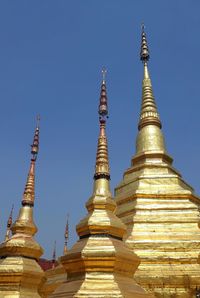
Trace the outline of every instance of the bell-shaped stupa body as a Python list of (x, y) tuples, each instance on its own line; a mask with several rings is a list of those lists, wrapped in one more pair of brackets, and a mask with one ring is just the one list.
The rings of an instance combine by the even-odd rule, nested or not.
[(16, 298), (20, 297), (25, 298), (37, 298), (41, 297), (38, 293), (38, 288), (44, 274), (37, 261), (43, 252), (42, 248), (36, 241), (33, 236), (38, 231), (33, 219), (33, 211), (35, 192), (34, 190), (35, 186), (35, 166), (39, 143), (39, 127), (37, 127), (35, 133), (31, 152), (32, 156), (30, 168), (22, 201), (22, 205), (17, 219), (11, 227), (12, 235), (11, 237), (6, 237), (5, 241), (0, 246), (0, 298), (8, 297), (11, 298)]
[(144, 29), (142, 35), (141, 59), (144, 64), (144, 76), (142, 86), (142, 103), (136, 145), (136, 152), (131, 161), (131, 167), (125, 171), (122, 182), (115, 188), (115, 200), (117, 204), (117, 214), (127, 226), (127, 234), (125, 238), (126, 244), (141, 258), (141, 263), (135, 275), (135, 279), (141, 286), (150, 291), (154, 292), (156, 297), (194, 297), (196, 286), (200, 287), (200, 267), (198, 259), (200, 247), (199, 211), (200, 203), (199, 197), (194, 194), (193, 188), (182, 179), (181, 175), (172, 165), (172, 159), (167, 153), (158, 112), (153, 94), (151, 81), (149, 76), (147, 63), (149, 59), (149, 54)]
[(122, 240), (126, 227), (118, 217), (113, 213), (116, 208), (116, 204), (112, 198), (109, 183), (110, 177), (108, 156), (107, 141), (105, 130), (107, 110), (107, 101), (105, 79), (104, 77), (102, 84), (99, 110), (100, 120), (100, 136), (99, 134), (94, 181), (94, 188), (93, 193), (86, 204), (88, 215), (77, 224), (77, 232), (79, 236), (78, 242), (59, 259), (67, 272), (67, 281), (62, 284), (50, 297), (55, 298), (63, 297), (106, 298), (133, 298), (152, 297), (136, 284), (133, 278), (134, 273), (140, 263), (139, 259), (132, 251), (127, 248)]

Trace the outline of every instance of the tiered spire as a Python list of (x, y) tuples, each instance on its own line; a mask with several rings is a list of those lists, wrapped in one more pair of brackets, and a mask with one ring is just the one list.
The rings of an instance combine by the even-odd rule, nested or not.
[[(77, 226), (77, 231), (80, 237), (84, 237), (93, 234), (102, 234), (107, 233), (115, 236), (121, 238), (125, 231), (124, 226), (121, 221), (116, 220), (111, 223), (111, 217), (114, 217), (113, 213), (108, 214), (104, 212), (107, 210), (114, 211), (116, 207), (115, 203), (112, 199), (112, 196), (110, 190), (110, 174), (108, 153), (108, 149), (106, 131), (106, 120), (108, 117), (108, 105), (107, 101), (106, 80), (106, 72), (107, 72), (104, 68), (102, 71), (102, 79), (98, 111), (99, 117), (99, 125), (100, 131), (98, 141), (96, 158), (94, 178), (94, 187), (93, 194), (86, 204), (86, 206), (89, 212), (93, 212), (90, 215), (90, 219), (93, 218), (95, 224), (91, 224), (88, 216), (80, 222)], [(102, 225), (102, 220), (104, 217), (104, 225)]]
[[(36, 244), (26, 242), (22, 245), (18, 245), (17, 242), (20, 238), (22, 240), (23, 238), (28, 236), (31, 237), (37, 232), (37, 228), (34, 222), (33, 217), (33, 211), (35, 196), (35, 166), (39, 149), (39, 120), (37, 117), (37, 125), (35, 130), (33, 142), (31, 146), (31, 155), (30, 167), (25, 188), (22, 199), (21, 204), (22, 205), (17, 219), (11, 227), (12, 234), (13, 234), (11, 238), (7, 241), (7, 245), (3, 245), (0, 249), (0, 255), (5, 253), (8, 255), (12, 254), (15, 246), (15, 254), (29, 257), (33, 257), (36, 259), (40, 257), (43, 251), (39, 244), (32, 238), (32, 242)], [(28, 248), (29, 244), (31, 246)]]
[(16, 234), (17, 232), (31, 234), (29, 235), (34, 235), (37, 231), (37, 229), (34, 223), (33, 218), (33, 211), (35, 196), (35, 166), (39, 149), (39, 120), (37, 120), (37, 125), (35, 130), (33, 142), (31, 146), (31, 153), (32, 157), (31, 158), (30, 167), (24, 192), (22, 200), (22, 207), (19, 214), (18, 218), (14, 224), (11, 229), (12, 229), (13, 234)]
[(161, 123), (157, 109), (157, 108), (153, 94), (152, 86), (151, 81), (148, 70), (148, 66), (147, 64), (150, 58), (148, 46), (146, 36), (144, 24), (143, 23), (142, 28), (141, 44), (140, 59), (144, 65), (144, 77), (142, 87), (142, 103), (140, 117), (139, 126), (138, 124), (139, 131), (143, 127), (151, 124), (156, 125), (160, 128), (162, 127)]
[(34, 136), (33, 143), (31, 146), (31, 153), (32, 155), (30, 168), (26, 184), (22, 201), (22, 206), (27, 206), (25, 205), (34, 206), (35, 192), (35, 164), (37, 157), (37, 156), (39, 149), (39, 126), (37, 126), (35, 132)]
[(7, 223), (7, 227), (6, 231), (5, 240), (6, 242), (10, 237), (11, 227), (13, 219), (12, 216), (13, 218), (13, 213), (14, 205), (12, 205), (12, 206), (9, 217)]
[(65, 228), (64, 239), (65, 237), (64, 248), (64, 253), (63, 251), (64, 255), (67, 253), (68, 249), (67, 247), (68, 247), (69, 232), (69, 214), (67, 214), (67, 220)]
[(148, 62), (150, 58), (146, 35), (144, 29), (144, 25), (142, 25), (141, 43), (140, 58), (144, 66), (144, 75), (142, 83), (142, 99), (140, 116), (138, 126), (138, 130), (139, 130), (136, 143), (136, 153), (132, 160), (132, 166), (149, 162), (149, 158), (153, 159), (158, 158), (158, 154), (162, 154), (162, 159), (164, 159), (168, 164), (172, 164), (172, 159), (167, 153), (165, 145), (164, 137), (161, 129), (162, 125), (159, 116), (154, 96), (153, 95), (152, 85), (148, 70)]
[(110, 178), (109, 166), (108, 153), (107, 143), (106, 130), (105, 132), (106, 126), (106, 118), (108, 118), (108, 108), (107, 101), (106, 82), (105, 78), (107, 70), (103, 69), (102, 72), (102, 77), (103, 75), (102, 81), (100, 97), (99, 110), (98, 109), (99, 116), (100, 132), (98, 140), (98, 146), (97, 150), (96, 161), (94, 179), (96, 180), (100, 178), (105, 178), (109, 180)]

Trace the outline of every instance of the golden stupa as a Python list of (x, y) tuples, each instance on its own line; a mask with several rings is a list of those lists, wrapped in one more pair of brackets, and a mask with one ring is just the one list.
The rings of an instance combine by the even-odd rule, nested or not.
[(44, 273), (37, 261), (44, 251), (32, 236), (38, 231), (33, 219), (33, 211), (35, 192), (34, 190), (35, 186), (35, 166), (39, 145), (39, 127), (37, 126), (31, 151), (32, 155), (30, 168), (22, 201), (22, 206), (17, 219), (11, 227), (12, 237), (9, 236), (10, 230), (9, 232), (12, 216), (9, 217), (8, 227), (5, 240), (0, 246), (0, 298), (6, 297), (11, 298), (15, 298), (19, 297), (26, 298), (39, 298), (38, 289), (40, 283)]
[[(45, 274), (40, 284), (39, 289), (39, 294), (40, 294), (42, 298), (48, 298), (61, 284), (67, 280), (67, 274), (65, 269), (58, 259), (58, 261), (56, 261), (56, 247), (55, 245), (54, 249), (52, 261), (52, 267), (49, 269), (45, 271)], [(68, 242), (69, 228), (68, 217), (65, 229), (65, 240), (63, 253), (64, 255), (66, 254), (68, 250), (67, 246)]]
[(45, 274), (41, 284), (39, 288), (39, 293), (42, 298), (48, 298), (63, 282), (67, 280), (67, 274), (64, 267), (59, 263), (57, 266), (53, 267), (52, 268), (45, 271)]
[(11, 229), (13, 217), (13, 213), (14, 205), (12, 205), (12, 207), (9, 217), (7, 221), (7, 226), (5, 238), (5, 241), (9, 240), (11, 232)]
[(110, 178), (107, 142), (105, 129), (106, 125), (107, 107), (107, 101), (105, 77), (103, 77), (99, 107), (99, 111), (100, 135), (99, 133), (94, 180), (94, 186), (93, 193), (86, 204), (88, 212), (87, 216), (79, 222), (76, 228), (79, 238), (78, 242), (59, 259), (67, 272), (67, 280), (60, 286), (55, 291), (50, 297), (55, 298), (61, 297), (108, 298), (132, 297), (139, 298), (152, 296), (144, 291), (141, 287), (137, 285), (133, 278), (134, 273), (139, 264), (139, 258), (126, 247), (122, 239), (126, 230), (126, 226), (122, 222), (114, 213), (116, 205), (111, 195), (109, 182)]
[(199, 297), (195, 287), (200, 287), (200, 267), (199, 263), (200, 243), (199, 215), (200, 199), (194, 193), (193, 188), (184, 181), (181, 175), (172, 165), (173, 160), (167, 153), (163, 134), (161, 128), (161, 123), (153, 94), (151, 81), (148, 70), (149, 53), (145, 34), (143, 26), (142, 35), (142, 43), (140, 57), (144, 67), (144, 76), (142, 84), (142, 102), (136, 144), (136, 152), (132, 158), (130, 167), (124, 173), (123, 179), (119, 185), (115, 188), (115, 200), (117, 204), (117, 214), (127, 226), (127, 234), (124, 239), (126, 243), (141, 259), (141, 263), (135, 275), (136, 281), (144, 288), (150, 292), (154, 293), (156, 297)]

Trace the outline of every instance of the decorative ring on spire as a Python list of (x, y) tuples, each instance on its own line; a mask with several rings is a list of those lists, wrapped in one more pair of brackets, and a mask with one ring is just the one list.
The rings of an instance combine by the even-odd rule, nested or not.
[(141, 46), (140, 56), (140, 60), (145, 63), (148, 61), (149, 61), (150, 55), (149, 56), (149, 51), (147, 43), (146, 35), (145, 30), (144, 32), (145, 26), (143, 22), (141, 27), (142, 31), (142, 35)]
[(102, 70), (102, 82), (100, 96), (99, 110), (98, 111), (100, 118), (100, 120), (105, 118), (108, 114), (107, 96), (106, 87), (106, 75), (107, 71), (104, 67)]

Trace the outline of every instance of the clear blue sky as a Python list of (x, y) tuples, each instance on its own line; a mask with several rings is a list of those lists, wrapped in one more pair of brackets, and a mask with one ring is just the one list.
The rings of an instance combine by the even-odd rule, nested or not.
[(61, 255), (63, 247), (63, 236), (67, 213), (70, 213), (70, 246), (76, 241), (75, 225), (86, 213), (84, 205), (92, 191), (93, 176), (98, 130), (98, 118), (97, 111), (102, 65), (108, 68), (107, 82), (110, 116), (108, 123), (109, 150), (111, 165), (112, 189), (121, 180), (123, 172), (130, 164), (131, 157), (135, 150), (135, 141), (140, 106), (141, 92), (142, 66), (139, 60), (140, 34), (140, 23), (145, 21), (151, 56), (149, 66), (152, 79), (154, 92), (163, 125), (168, 151), (174, 158), (174, 165), (182, 173), (184, 178), (200, 193), (200, 182), (199, 178), (200, 158), (199, 114), (200, 106), (200, 63), (199, 59), (200, 47), (200, 1), (173, 0), (169, 1), (115, 0), (73, 0), (17, 1), (0, 1), (0, 133), (1, 137), (0, 156), (0, 195), (1, 199), (0, 220), (1, 240), (4, 236), (6, 222), (12, 203), (15, 204), (15, 218), (18, 212), (29, 166), (30, 150), (35, 124), (35, 115), (41, 113), (41, 128), (40, 151), (37, 163), (36, 186), (35, 220), (39, 230), (37, 238), (45, 250), (45, 257), (51, 257), (54, 240), (58, 240), (57, 254)]

